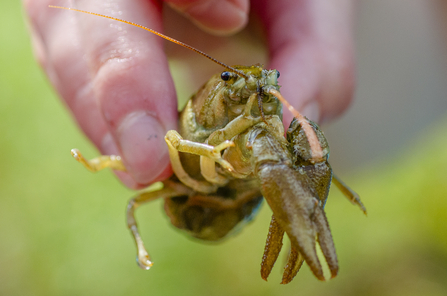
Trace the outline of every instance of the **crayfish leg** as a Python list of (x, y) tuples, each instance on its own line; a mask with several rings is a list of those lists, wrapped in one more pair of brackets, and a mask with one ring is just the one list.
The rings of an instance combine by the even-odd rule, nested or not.
[(282, 240), (283, 242), (284, 231), (277, 222), (274, 215), (273, 215), (270, 223), (268, 235), (266, 241), (263, 257), (261, 264), (261, 277), (266, 281), (271, 272), (272, 269), (277, 259), (283, 245)]
[(106, 168), (109, 168), (114, 170), (127, 171), (122, 161), (120, 156), (114, 155), (103, 155), (90, 160), (85, 159), (78, 149), (72, 149), (70, 154), (88, 170), (92, 172), (96, 172)]
[(145, 247), (142, 239), (139, 232), (134, 213), (137, 208), (144, 204), (157, 199), (162, 198), (168, 198), (190, 194), (191, 190), (185, 187), (184, 185), (180, 186), (170, 186), (169, 181), (163, 182), (165, 187), (157, 191), (147, 192), (143, 192), (139, 194), (135, 197), (130, 200), (127, 206), (126, 216), (127, 218), (127, 225), (130, 230), (136, 244), (137, 250), (137, 264), (143, 269), (147, 270), (151, 268), (153, 264), (149, 255)]
[(349, 187), (339, 178), (334, 174), (332, 180), (333, 182), (339, 189), (351, 202), (352, 203), (359, 206), (364, 213), (366, 215), (367, 215), (367, 211), (365, 207), (361, 201), (359, 195)]
[[(187, 186), (192, 188), (197, 191), (203, 193), (213, 193), (217, 191), (218, 186), (207, 181), (199, 181), (191, 177), (184, 169), (179, 156), (179, 152), (188, 153), (210, 158), (210, 160), (218, 163), (225, 169), (229, 171), (234, 171), (234, 170), (230, 163), (225, 160), (221, 157), (221, 151), (225, 150), (226, 148), (234, 146), (234, 143), (230, 141), (226, 141), (216, 146), (212, 146), (207, 144), (195, 142), (183, 139), (179, 133), (173, 129), (167, 132), (164, 138), (167, 144), (172, 168), (174, 172), (181, 182)], [(212, 175), (208, 175), (210, 178), (218, 183), (222, 183), (223, 179), (219, 179)], [(210, 168), (210, 163), (204, 165), (209, 170)]]
[(295, 247), (292, 246), (287, 260), (287, 264), (285, 266), (282, 280), (281, 284), (287, 284), (292, 281), (292, 280), (296, 275), (300, 269), (304, 262), (304, 258)]

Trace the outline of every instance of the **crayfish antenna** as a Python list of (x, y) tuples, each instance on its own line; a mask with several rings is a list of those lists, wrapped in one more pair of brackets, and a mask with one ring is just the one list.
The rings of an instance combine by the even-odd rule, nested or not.
[(317, 136), (315, 132), (304, 116), (300, 113), (282, 96), (280, 92), (272, 88), (267, 92), (279, 99), (288, 109), (298, 121), (303, 129), (309, 142), (312, 157), (310, 162), (319, 162), (323, 160), (323, 151), (320, 144)]
[(165, 35), (147, 27), (128, 21), (121, 19), (101, 14), (82, 10), (73, 8), (49, 5), (50, 8), (69, 10), (88, 14), (110, 19), (124, 23), (143, 29), (160, 37), (164, 39), (179, 45), (195, 52), (207, 58), (217, 64), (227, 69), (232, 72), (237, 74), (245, 78), (249, 77), (243, 72), (230, 66), (225, 64), (226, 63), (221, 62), (202, 51), (191, 46), (187, 44)]

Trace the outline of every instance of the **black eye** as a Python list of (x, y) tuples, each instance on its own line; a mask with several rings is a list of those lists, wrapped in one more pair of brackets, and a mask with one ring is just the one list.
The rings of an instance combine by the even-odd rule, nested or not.
[(276, 73), (277, 71), (277, 75), (276, 75), (278, 80), (279, 76), (280, 78), (280, 73), (277, 69)]
[(221, 77), (222, 80), (224, 81), (228, 81), (232, 76), (230, 72), (224, 71), (226, 72), (222, 72)]

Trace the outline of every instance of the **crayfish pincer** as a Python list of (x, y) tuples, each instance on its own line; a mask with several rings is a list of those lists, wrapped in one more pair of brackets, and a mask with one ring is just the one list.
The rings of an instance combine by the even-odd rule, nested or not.
[[(267, 239), (261, 272), (263, 279), (267, 278), (278, 256), (282, 243), (284, 231), (290, 239), (292, 247), (284, 273), (282, 283), (288, 283), (294, 277), (305, 260), (318, 279), (324, 280), (322, 268), (316, 253), (316, 241), (318, 241), (329, 266), (332, 277), (336, 277), (338, 270), (338, 263), (334, 245), (329, 227), (323, 208), (331, 182), (332, 170), (327, 162), (328, 148), (325, 138), (320, 136), (319, 143), (325, 152), (320, 162), (312, 164), (303, 153), (309, 155), (305, 149), (302, 154), (301, 147), (306, 145), (305, 135), (300, 135), (301, 128), (295, 118), (287, 133), (288, 142), (281, 146), (272, 136), (267, 134), (263, 137), (258, 137), (253, 146), (253, 152), (257, 165), (255, 171), (260, 180), (263, 194), (273, 212), (269, 235)], [(267, 151), (276, 151), (275, 156), (268, 158), (264, 157)], [(318, 128), (313, 122), (311, 127)], [(294, 141), (297, 149), (294, 149)]]
[[(142, 192), (129, 201), (127, 208), (127, 224), (137, 246), (137, 262), (141, 268), (148, 269), (153, 265), (139, 233), (134, 213), (138, 207), (155, 199), (164, 198), (165, 210), (174, 226), (199, 239), (216, 241), (232, 233), (234, 228), (252, 219), (264, 197), (273, 212), (261, 267), (261, 277), (266, 280), (281, 250), (284, 232), (291, 240), (291, 249), (283, 276), (282, 284), (291, 282), (305, 260), (318, 280), (324, 280), (322, 268), (316, 253), (317, 241), (329, 266), (332, 277), (337, 276), (338, 262), (332, 237), (324, 210), (331, 182), (335, 183), (348, 198), (366, 212), (358, 196), (334, 175), (328, 162), (329, 148), (326, 139), (318, 126), (293, 109), (281, 95), (278, 84), (279, 72), (274, 69), (264, 69), (262, 65), (244, 66), (229, 66), (192, 47), (147, 28), (136, 25), (163, 38), (188, 48), (206, 57), (224, 67), (225, 71), (215, 75), (194, 94), (179, 115), (179, 131), (169, 130), (165, 138), (174, 175), (163, 183), (164, 187), (158, 191)], [(103, 156), (90, 160), (85, 159), (78, 150), (72, 149), (72, 156), (92, 172), (107, 168), (126, 171), (125, 166), (120, 156)], [(282, 118), (283, 104), (295, 115), (285, 138)], [(135, 24), (111, 17), (85, 12), (133, 25)]]

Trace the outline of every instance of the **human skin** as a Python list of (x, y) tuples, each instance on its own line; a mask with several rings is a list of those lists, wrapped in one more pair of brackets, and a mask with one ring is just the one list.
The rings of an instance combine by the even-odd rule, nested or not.
[[(48, 5), (70, 6), (71, 1), (49, 0), (23, 0), (29, 23), (32, 42), (36, 58), (47, 74), (50, 81), (68, 107), (81, 129), (103, 154), (121, 155), (128, 172), (117, 172), (118, 177), (130, 188), (140, 188), (169, 177), (172, 173), (164, 137), (167, 131), (177, 128), (177, 99), (161, 38), (154, 36), (143, 30), (125, 27), (120, 23), (57, 9), (49, 9)], [(269, 53), (268, 68), (278, 69), (281, 74), (281, 92), (293, 106), (310, 118), (320, 122), (329, 121), (342, 114), (351, 101), (354, 85), (354, 59), (352, 34), (355, 5), (353, 0), (257, 0), (251, 2), (247, 0), (172, 0), (164, 1), (189, 18), (196, 25), (213, 34), (230, 36), (246, 27), (250, 11), (259, 19), (266, 37), (266, 45)], [(78, 0), (74, 3), (76, 8), (126, 19), (162, 32), (162, 1), (150, 0)], [(284, 111), (284, 124), (291, 123), (292, 115)], [(216, 66), (210, 62), (210, 67)]]

